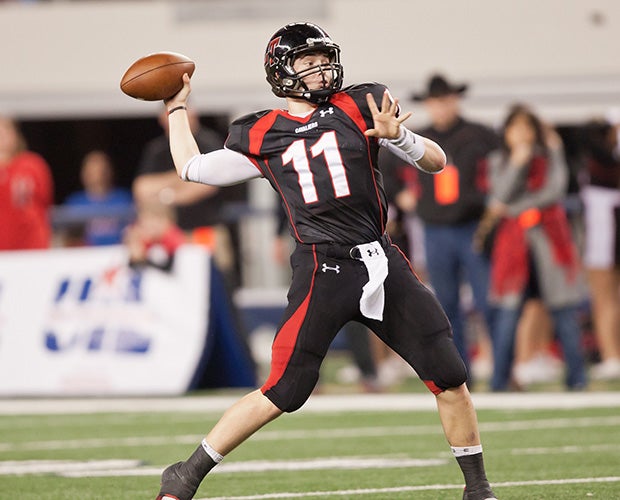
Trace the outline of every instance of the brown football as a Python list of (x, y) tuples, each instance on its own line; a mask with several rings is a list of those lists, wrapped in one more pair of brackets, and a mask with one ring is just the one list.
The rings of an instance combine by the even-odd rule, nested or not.
[(180, 91), (183, 85), (182, 76), (185, 72), (191, 77), (195, 69), (195, 63), (187, 57), (181, 54), (173, 52), (159, 52), (150, 54), (135, 61), (125, 72), (120, 83), (120, 87), (123, 92), (133, 98), (148, 101), (154, 101), (166, 99)]

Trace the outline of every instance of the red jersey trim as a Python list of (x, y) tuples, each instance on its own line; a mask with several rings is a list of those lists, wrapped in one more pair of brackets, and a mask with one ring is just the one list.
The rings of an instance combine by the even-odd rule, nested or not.
[(431, 392), (435, 395), (439, 395), (440, 393), (444, 392), (444, 390), (440, 388), (431, 380), (423, 380), (424, 383)]
[(275, 339), (272, 348), (272, 357), (270, 374), (266, 382), (260, 389), (263, 394), (278, 383), (285, 371), (289, 363), (295, 348), (298, 336), (303, 323), (307, 316), (310, 301), (312, 297), (316, 272), (318, 267), (315, 244), (313, 247), (314, 268), (308, 293), (298, 308), (284, 324)]
[(397, 244), (391, 243), (391, 246), (395, 248), (401, 255), (406, 262), (412, 273), (421, 283), (424, 283), (420, 277), (416, 272), (412, 264), (409, 259)]
[(359, 108), (351, 96), (343, 92), (340, 93), (335, 94), (330, 101), (330, 103), (335, 105), (343, 111), (346, 115), (350, 117), (363, 134), (368, 129), (367, 125)]
[(298, 116), (290, 114), (288, 111), (280, 111), (280, 110), (277, 112), (288, 119), (295, 121), (299, 123), (306, 123), (310, 121), (310, 119), (314, 117), (315, 110), (305, 116)]
[(249, 143), (249, 153), (259, 157), (265, 134), (269, 131), (280, 113), (276, 110), (274, 110), (259, 119), (251, 128), (248, 133)]
[(263, 141), (266, 134), (271, 128), (278, 116), (282, 116), (288, 119), (301, 123), (307, 123), (312, 117), (314, 113), (310, 113), (308, 116), (300, 117), (292, 115), (287, 111), (281, 110), (273, 110), (256, 121), (249, 131), (249, 152), (254, 155), (259, 156)]

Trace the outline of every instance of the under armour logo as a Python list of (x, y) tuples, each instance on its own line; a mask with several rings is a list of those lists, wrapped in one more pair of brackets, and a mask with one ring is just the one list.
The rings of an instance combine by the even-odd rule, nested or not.
[(368, 256), (371, 257), (374, 255), (379, 255), (379, 253), (378, 249), (374, 248), (370, 249), (367, 249)]
[(340, 270), (340, 266), (338, 265), (337, 265), (333, 267), (328, 266), (326, 263), (323, 263), (322, 266), (322, 272), (333, 271), (339, 274)]
[(333, 106), (332, 108), (331, 105), (328, 109), (324, 110), (319, 110), (319, 111), (321, 118), (323, 118), (328, 114), (333, 114), (334, 112)]

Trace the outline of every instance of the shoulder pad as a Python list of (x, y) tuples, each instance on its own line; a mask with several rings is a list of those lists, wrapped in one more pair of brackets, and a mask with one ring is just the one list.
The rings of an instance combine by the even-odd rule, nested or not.
[(268, 114), (274, 110), (263, 110), (261, 111), (253, 112), (242, 116), (236, 119), (232, 123), (232, 125), (236, 125), (243, 126), (251, 125), (257, 121), (264, 116)]
[(357, 84), (346, 87), (342, 91), (347, 93), (352, 94), (363, 92), (366, 93), (370, 92), (374, 93), (378, 90), (382, 93), (387, 87), (384, 85), (379, 83), (373, 82), (367, 82), (365, 83)]

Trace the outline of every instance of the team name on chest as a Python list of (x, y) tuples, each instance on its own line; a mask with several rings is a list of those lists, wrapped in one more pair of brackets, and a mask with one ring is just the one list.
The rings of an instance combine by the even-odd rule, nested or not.
[[(295, 133), (303, 133), (318, 127), (319, 125), (317, 121), (313, 121), (305, 125), (295, 128)], [(331, 105), (329, 108), (323, 109), (318, 110), (318, 114), (320, 115), (320, 118), (325, 118), (330, 115), (334, 115), (334, 109)]]
[(308, 131), (318, 127), (318, 122), (312, 122), (305, 125), (295, 128), (295, 133), (300, 133)]

